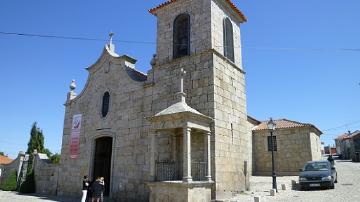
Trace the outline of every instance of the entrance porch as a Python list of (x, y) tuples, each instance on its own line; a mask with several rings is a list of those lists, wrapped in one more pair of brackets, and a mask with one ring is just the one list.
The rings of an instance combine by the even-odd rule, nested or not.
[(211, 137), (210, 128), (208, 130), (200, 129), (197, 127), (192, 128), (188, 127), (183, 128), (165, 129), (155, 130), (151, 137), (151, 182), (147, 183), (150, 188), (150, 201), (211, 201), (211, 190), (213, 183), (211, 176), (210, 137)]
[(192, 202), (207, 202), (211, 200), (211, 189), (214, 182), (211, 180), (211, 133), (210, 126), (213, 122), (212, 118), (204, 115), (187, 105), (183, 88), (183, 83), (185, 72), (182, 68), (179, 75), (180, 77), (180, 90), (177, 94), (179, 101), (148, 119), (152, 124), (153, 131), (149, 134), (151, 141), (150, 170), (150, 181), (148, 185), (150, 189), (150, 202), (160, 201), (183, 202), (191, 201)]

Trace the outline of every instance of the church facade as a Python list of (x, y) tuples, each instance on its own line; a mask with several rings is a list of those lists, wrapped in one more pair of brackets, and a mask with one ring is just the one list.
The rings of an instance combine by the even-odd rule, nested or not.
[(252, 154), (251, 128), (247, 120), (246, 101), (245, 74), (242, 64), (240, 30), (240, 24), (246, 22), (246, 18), (230, 0), (171, 0), (151, 9), (150, 13), (157, 17), (157, 50), (151, 62), (151, 69), (145, 74), (136, 70), (135, 59), (125, 55), (121, 56), (116, 54), (115, 47), (111, 40), (106, 45), (99, 59), (87, 69), (89, 73), (87, 84), (77, 96), (75, 92), (76, 84), (72, 82), (65, 106), (65, 112), (58, 191), (58, 195), (78, 195), (81, 185), (82, 177), (87, 174), (92, 178), (105, 177), (105, 195), (118, 201), (153, 201), (160, 200), (156, 194), (162, 182), (170, 182), (169, 186), (179, 186), (174, 184), (184, 184), (187, 188), (203, 186), (210, 191), (211, 198), (218, 198), (223, 195), (239, 192), (249, 188)]

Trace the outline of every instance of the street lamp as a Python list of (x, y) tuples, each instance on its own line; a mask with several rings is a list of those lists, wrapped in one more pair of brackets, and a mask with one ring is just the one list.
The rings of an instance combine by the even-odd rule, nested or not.
[(272, 165), (272, 184), (273, 184), (272, 188), (276, 190), (276, 192), (278, 192), (277, 188), (276, 177), (274, 166), (274, 142), (273, 133), (275, 130), (276, 125), (271, 117), (269, 122), (268, 120), (267, 126), (269, 131), (270, 131), (271, 139), (271, 143)]

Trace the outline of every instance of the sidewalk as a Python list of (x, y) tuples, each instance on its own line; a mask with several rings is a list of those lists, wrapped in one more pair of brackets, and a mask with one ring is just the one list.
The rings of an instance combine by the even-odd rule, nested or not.
[[(270, 196), (270, 189), (272, 189), (272, 177), (270, 176), (251, 176), (250, 179), (251, 186), (250, 187), (250, 191), (247, 191), (243, 193), (236, 195), (232, 198), (225, 201), (232, 202), (238, 201), (245, 202), (254, 202), (254, 197), (256, 196), (260, 196), (262, 202), (267, 201), (272, 201), (275, 199)], [(299, 176), (285, 176), (283, 177), (277, 177), (277, 186), (279, 194), (283, 195), (287, 195), (291, 193), (292, 186), (291, 181), (293, 180), (297, 181), (298, 177)], [(287, 185), (286, 186), (286, 190), (281, 190), (281, 185), (283, 184)]]
[(61, 202), (76, 202), (80, 201), (80, 198), (72, 198), (66, 197), (50, 196), (35, 194), (23, 195), (16, 192), (11, 192), (1, 191), (0, 189), (0, 202), (52, 202), (56, 201)]

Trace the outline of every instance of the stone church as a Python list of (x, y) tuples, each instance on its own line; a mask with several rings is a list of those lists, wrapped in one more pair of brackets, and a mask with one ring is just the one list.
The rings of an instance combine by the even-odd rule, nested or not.
[(59, 195), (79, 195), (82, 185), (82, 177), (87, 174), (93, 179), (100, 176), (105, 177), (105, 195), (117, 201), (208, 201), (245, 190), (249, 187), (249, 174), (251, 170), (251, 127), (247, 120), (245, 78), (245, 73), (242, 63), (240, 24), (246, 22), (245, 15), (229, 0), (170, 0), (148, 11), (157, 18), (157, 44), (156, 53), (151, 61), (151, 67), (147, 74), (138, 71), (135, 66), (136, 60), (130, 56), (117, 54), (111, 36), (100, 57), (94, 64), (87, 68), (89, 75), (84, 89), (76, 95), (76, 84), (72, 81), (65, 105), (65, 115), (61, 154), (60, 173), (57, 186)]

